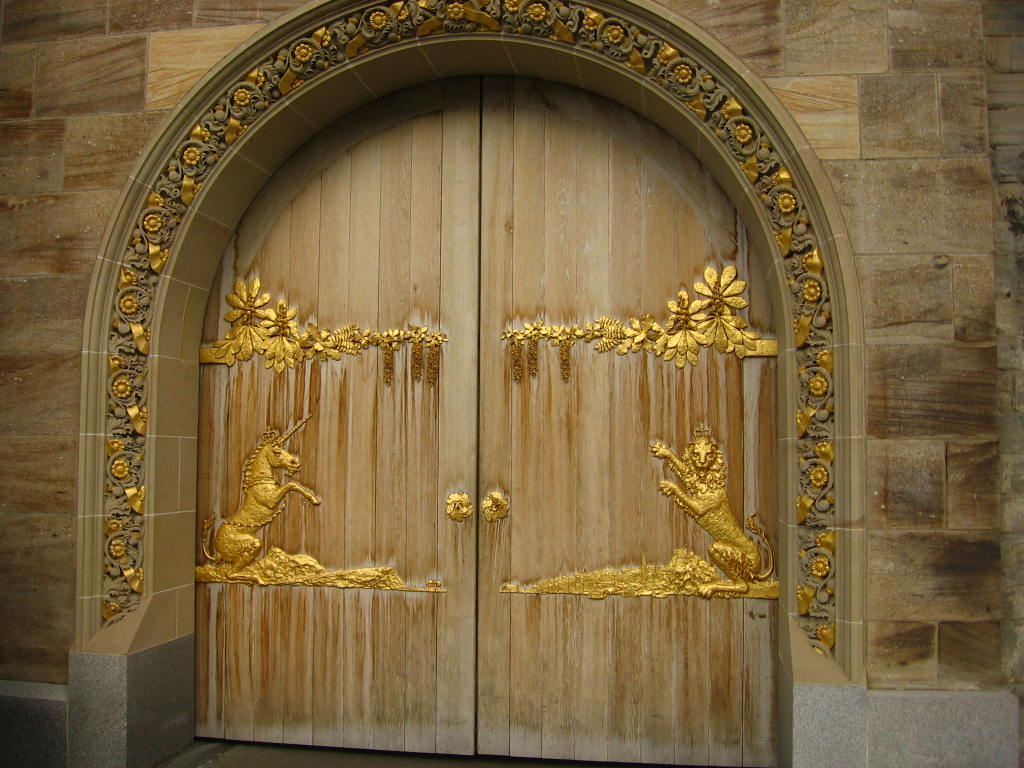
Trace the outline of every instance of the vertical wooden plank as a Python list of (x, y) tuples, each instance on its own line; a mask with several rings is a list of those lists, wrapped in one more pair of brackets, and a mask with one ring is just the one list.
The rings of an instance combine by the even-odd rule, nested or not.
[[(317, 465), (323, 469), (315, 475), (317, 483), (312, 489), (321, 496), (321, 506), (303, 508), (308, 517), (306, 550), (328, 569), (347, 567), (344, 561), (346, 486), (339, 478), (343, 475), (348, 448), (347, 427), (350, 420), (347, 393), (347, 377), (342, 367), (313, 362), (311, 376), (318, 382), (319, 404), (309, 404), (316, 415), (310, 424), (316, 421), (315, 450)], [(341, 716), (346, 690), (341, 662), (338, 654), (344, 633), (341, 618), (343, 594), (336, 589), (319, 589), (312, 598), (312, 613), (303, 620), (311, 641), (308, 672), (311, 695), (311, 727), (313, 744), (341, 745), (343, 730)]]
[(643, 625), (646, 632), (641, 683), (646, 713), (643, 723), (641, 758), (644, 762), (659, 763), (671, 763), (674, 759), (675, 736), (673, 732), (674, 707), (674, 652), (675, 640), (671, 634), (673, 606), (672, 598), (659, 599), (649, 598), (643, 600), (644, 616)]
[[(443, 118), (440, 113), (418, 118), (411, 124), (410, 193), (409, 318), (414, 324), (438, 330), (440, 322), (440, 265), (441, 185)], [(437, 387), (430, 385), (424, 371), (419, 381), (410, 380), (407, 412), (413, 460), (406, 463), (408, 470), (405, 578), (412, 583), (423, 584), (427, 578), (438, 578), (437, 530), (439, 501), (438, 476)], [(437, 693), (436, 644), (423, 639), (436, 637), (436, 595), (406, 595), (405, 649), (406, 665), (405, 749), (418, 752), (433, 752), (436, 748), (436, 727)], [(404, 353), (411, 361), (412, 350), (407, 348)]]
[[(345, 479), (348, 501), (345, 518), (345, 563), (348, 568), (375, 565), (373, 552), (378, 458), (377, 427), (378, 409), (376, 392), (380, 382), (378, 353), (372, 351), (357, 358), (351, 368), (351, 419), (349, 427), (351, 439), (367, 441), (362, 451), (350, 452)], [(350, 151), (352, 184), (350, 216), (347, 226), (350, 259), (348, 294), (349, 320), (364, 328), (378, 328), (378, 298), (381, 141), (378, 135), (362, 142)], [(346, 692), (352, 692), (343, 713), (346, 745), (357, 748), (368, 748), (373, 746), (372, 681), (372, 651), (375, 639), (371, 613), (373, 596), (361, 590), (346, 590), (343, 599), (343, 620), (347, 641), (343, 646), (343, 664)]]
[(291, 744), (313, 744), (313, 697), (314, 679), (319, 676), (319, 670), (323, 664), (323, 659), (314, 655), (314, 636), (322, 633), (314, 610), (317, 604), (315, 591), (305, 587), (280, 587), (280, 599), (285, 604), (279, 612), (279, 636), (276, 649), (281, 674), (277, 677), (283, 706), (281, 741)]
[[(626, 466), (644, 468), (641, 472), (609, 471), (609, 566), (620, 567), (639, 566), (643, 547), (639, 511), (657, 509), (657, 501), (638, 495), (637, 476), (652, 476), (644, 442), (639, 446), (629, 440), (643, 440), (649, 426), (650, 402), (650, 384), (647, 361), (642, 357), (617, 357), (611, 364), (615, 395), (609, 399), (610, 415), (606, 440)], [(643, 264), (644, 242), (639, 236), (648, 195), (643, 185), (640, 155), (613, 141), (611, 160), (610, 221), (615, 260), (609, 275), (609, 306), (613, 316), (621, 318), (640, 315), (649, 310), (643, 303), (643, 284), (649, 279), (644, 269), (635, 267)], [(637, 682), (640, 660), (639, 628), (632, 616), (633, 609), (626, 598), (608, 598), (609, 623), (607, 631), (609, 654), (607, 759), (614, 761), (635, 761), (640, 759), (638, 706), (640, 693)], [(642, 456), (634, 455), (638, 447), (645, 452)]]
[(481, 523), (479, 544), (477, 674), (477, 751), (482, 754), (509, 755), (511, 655), (511, 595), (498, 592), (511, 578), (511, 532), (525, 498), (512, 491), (512, 387), (510, 357), (507, 345), (501, 341), (501, 333), (514, 321), (511, 291), (514, 231), (512, 198), (506, 187), (514, 172), (512, 153), (507, 151), (513, 140), (513, 119), (506, 80), (485, 79), (483, 92), (481, 154), (494, 160), (481, 165), (481, 237), (480, 260), (481, 277), (480, 358), (480, 430), (479, 483), (481, 498), (494, 489), (510, 496), (510, 517), (490, 524)]
[(223, 622), (222, 599), (223, 584), (196, 584), (196, 612), (197, 620), (195, 628), (196, 660), (196, 736), (208, 738), (224, 738), (224, 726), (221, 699), (223, 688), (223, 660), (220, 643), (220, 628)]
[[(409, 310), (411, 127), (407, 121), (385, 132), (379, 172), (381, 177), (379, 210), (380, 264), (378, 275), (378, 312), (376, 328), (382, 329), (403, 329)], [(407, 409), (408, 401), (408, 354), (402, 349), (393, 355), (394, 381), (389, 386), (381, 379), (376, 389), (378, 414), (376, 440), (378, 448), (378, 470), (376, 476), (376, 505), (373, 542), (374, 563), (393, 565), (401, 570), (405, 563), (405, 508), (409, 496), (407, 473), (397, 469), (410, 461)], [(389, 595), (374, 595), (373, 624), (376, 636), (373, 648), (374, 690), (372, 710), (374, 722), (374, 748), (397, 750), (404, 749), (405, 669), (403, 603)]]
[(441, 84), (445, 103), (451, 105), (444, 115), (441, 230), (441, 326), (450, 338), (442, 354), (439, 385), (438, 514), (438, 552), (446, 572), (442, 577), (449, 591), (436, 595), (438, 610), (437, 651), (437, 750), (442, 753), (467, 754), (474, 750), (475, 670), (474, 652), (477, 542), (475, 517), (457, 525), (444, 516), (443, 497), (458, 489), (470, 493), (476, 508), (479, 503), (476, 460), (478, 449), (477, 389), (479, 314), (479, 88), (475, 80), (459, 80)]
[(744, 604), (743, 599), (711, 599), (710, 604), (710, 641), (711, 653), (709, 761), (711, 765), (736, 765), (742, 763), (742, 697), (736, 694), (742, 690), (742, 615)]
[[(511, 94), (513, 114), (512, 232), (512, 323), (534, 322), (544, 310), (544, 236), (546, 181), (540, 161), (530, 160), (544, 145), (544, 115), (538, 111), (519, 108), (523, 86), (514, 80)], [(538, 430), (544, 419), (540, 384), (525, 371), (521, 382), (512, 386), (512, 485), (510, 498), (515, 499), (515, 509), (510, 514), (510, 570), (514, 579), (525, 581), (546, 575), (542, 569), (549, 536), (544, 534), (543, 512), (548, 508), (539, 479), (544, 476), (545, 442)], [(510, 755), (533, 756), (541, 754), (544, 692), (540, 634), (542, 597), (514, 597), (511, 602), (510, 718)], [(540, 349), (541, 357), (549, 350)]]
[(253, 739), (259, 741), (281, 742), (283, 738), (283, 709), (281, 705), (283, 675), (280, 671), (284, 656), (279, 656), (283, 648), (281, 633), (282, 626), (285, 622), (281, 617), (282, 608), (286, 609), (287, 605), (281, 594), (287, 587), (240, 587), (251, 592), (252, 622), (251, 642), (252, 646), (252, 676), (251, 695), (253, 699)]
[(253, 668), (252, 622), (253, 618), (251, 591), (237, 585), (229, 585), (226, 590), (225, 625), (231, 629), (231, 638), (223, 637), (222, 642), (230, 645), (232, 652), (227, 655), (225, 666), (224, 707), (224, 737), (231, 740), (250, 741), (254, 739), (254, 727)]
[(342, 676), (342, 648), (347, 639), (346, 627), (342, 624), (343, 596), (338, 590), (318, 590), (314, 596), (314, 616), (311, 626), (317, 630), (311, 633), (313, 648), (311, 657), (316, 665), (318, 674), (313, 676), (312, 719), (312, 743), (325, 746), (342, 746), (346, 744), (342, 714), (347, 705), (346, 682)]
[(364, 590), (345, 590), (343, 600), (343, 622), (345, 641), (342, 645), (343, 653), (344, 680), (346, 688), (346, 705), (342, 713), (346, 747), (366, 749), (373, 747), (373, 726), (371, 706), (373, 672), (372, 663), (372, 645), (375, 639), (372, 624), (372, 592)]
[[(319, 402), (311, 405), (316, 411), (316, 456), (324, 470), (318, 477), (321, 507), (314, 513), (317, 517), (316, 536), (309, 542), (310, 552), (326, 567), (334, 569), (347, 567), (345, 544), (350, 490), (344, 473), (350, 462), (350, 442), (364, 442), (351, 432), (352, 406), (350, 368), (357, 361), (313, 361), (310, 374), (319, 378)], [(317, 324), (321, 327), (335, 328), (346, 323), (351, 315), (348, 299), (352, 257), (348, 239), (338, 234), (347, 231), (351, 215), (351, 152), (345, 152), (321, 173), (318, 223), (317, 300)], [(343, 712), (347, 707), (349, 693), (344, 674), (343, 649), (347, 633), (343, 620), (344, 593), (333, 590), (317, 590), (315, 605), (312, 659), (317, 668), (312, 681), (312, 737), (315, 744), (341, 746), (345, 744)]]
[[(307, 416), (311, 419), (289, 440), (288, 449), (302, 460), (302, 481), (321, 497), (321, 506), (310, 505), (298, 494), (290, 494), (285, 512), (274, 523), (284, 529), (285, 552), (310, 553), (310, 544), (320, 541), (324, 517), (329, 516), (333, 501), (329, 495), (326, 509), (323, 502), (325, 491), (319, 483), (335, 474), (319, 452), (321, 431), (330, 432), (330, 418), (319, 408), (320, 378), (316, 363), (306, 363), (285, 372), (287, 402), (281, 405), (286, 416), (279, 426), (283, 431)], [(317, 600), (308, 588), (277, 588), (279, 635), (275, 654), (283, 677), (280, 681), (281, 740), (288, 743), (312, 744), (314, 733), (313, 719), (316, 671), (319, 666), (314, 651), (315, 607)], [(322, 177), (316, 174), (289, 205), (290, 211), (287, 286), (289, 301), (300, 313), (296, 321), (317, 324), (319, 312), (319, 281), (311, 279), (320, 273)]]
[[(639, 722), (640, 759), (646, 762), (670, 762), (674, 754), (674, 736), (670, 728), (675, 704), (669, 695), (675, 670), (672, 648), (675, 643), (668, 632), (672, 622), (662, 602), (644, 599), (635, 608), (642, 635), (643, 651), (639, 679), (645, 693), (640, 702)], [(678, 278), (670, 267), (677, 262), (679, 248), (675, 238), (675, 212), (676, 190), (652, 160), (645, 159), (642, 167), (646, 195), (642, 227), (646, 278), (642, 287), (643, 312), (651, 312), (655, 307), (663, 317), (666, 300), (676, 292), (675, 282)], [(635, 445), (635, 460), (661, 471), (641, 440), (665, 439), (662, 435), (673, 435), (679, 404), (675, 394), (687, 378), (673, 367), (656, 360), (652, 362), (656, 367), (651, 380), (649, 425)], [(634, 493), (647, 502), (638, 522), (642, 532), (642, 558), (650, 564), (664, 564), (670, 560), (674, 543), (672, 536), (678, 511), (669, 511), (657, 492), (657, 482), (649, 482), (634, 485)]]
[(543, 596), (536, 595), (516, 596), (511, 602), (511, 623), (513, 630), (511, 637), (510, 727), (509, 738), (511, 756), (534, 757), (541, 753), (542, 743), (542, 733), (539, 725), (543, 715), (543, 691), (539, 684), (541, 659), (545, 649), (539, 646), (536, 640), (540, 635), (541, 612)]
[(709, 752), (710, 684), (712, 657), (710, 652), (711, 644), (708, 628), (710, 607), (708, 601), (692, 598), (683, 598), (673, 624), (673, 633), (679, 644), (674, 690), (676, 698), (676, 723), (674, 755), (674, 763), (685, 765), (707, 765)]
[(405, 695), (404, 674), (405, 670), (404, 595), (388, 591), (373, 590), (372, 595), (372, 648), (369, 655), (372, 660), (371, 693), (371, 714), (373, 722), (372, 748), (399, 752), (404, 749), (404, 729)]
[(404, 636), (404, 651), (407, 660), (405, 680), (406, 686), (404, 725), (404, 745), (406, 750), (412, 752), (431, 753), (436, 751), (437, 685), (436, 632), (436, 594), (410, 594), (402, 596), (405, 603), (406, 629)]
[[(744, 666), (743, 765), (773, 766), (776, 758), (776, 684), (775, 664), (777, 601), (747, 600), (744, 613), (743, 645), (746, 662)], [(774, 418), (775, 403), (774, 360), (756, 359), (744, 362), (744, 454), (746, 483), (743, 516), (756, 514), (764, 527), (772, 547), (777, 546), (775, 467), (774, 455), (776, 434)]]
[(635, 616), (635, 598), (608, 598), (611, 615), (609, 632), (611, 643), (610, 657), (612, 665), (610, 672), (609, 699), (609, 722), (611, 729), (608, 744), (608, 760), (616, 762), (638, 762), (641, 754), (640, 714), (644, 692), (638, 680), (643, 654), (640, 625)]
[[(541, 481), (545, 490), (543, 506), (552, 559), (546, 561), (547, 573), (573, 572), (582, 566), (576, 535), (576, 496), (574, 492), (575, 468), (580, 459), (576, 428), (578, 421), (579, 385), (576, 376), (562, 382), (557, 349), (543, 351), (538, 380), (544, 398), (539, 437), (546, 447)], [(575, 126), (561, 115), (547, 113), (543, 147), (544, 195), (544, 308), (548, 323), (569, 324), (580, 320), (577, 275), (578, 245), (574, 240), (575, 226), (577, 139)], [(574, 729), (578, 694), (577, 673), (579, 655), (572, 653), (572, 636), (579, 624), (579, 600), (569, 595), (543, 598), (541, 641), (544, 652), (544, 718), (542, 728), (542, 756), (546, 758), (573, 758), (574, 752)]]
[[(609, 566), (609, 539), (612, 515), (630, 515), (629, 508), (610, 508), (610, 477), (617, 458), (607, 438), (610, 422), (609, 405), (613, 398), (612, 373), (616, 361), (582, 345), (574, 354), (573, 375), (577, 383), (576, 416), (578, 420), (575, 471), (576, 478), (570, 491), (577, 502), (574, 537), (580, 544), (576, 568), (595, 569)], [(572, 307), (582, 322), (609, 312), (611, 287), (607, 276), (613, 272), (609, 231), (611, 193), (611, 143), (607, 135), (591, 126), (574, 124), (575, 143), (583, 149), (576, 156), (576, 190), (574, 210), (575, 239), (578, 244), (577, 288)], [(584, 760), (607, 760), (608, 672), (608, 613), (604, 602), (577, 599), (578, 617), (574, 629), (579, 650), (576, 676), (579, 693), (575, 708), (574, 758)]]

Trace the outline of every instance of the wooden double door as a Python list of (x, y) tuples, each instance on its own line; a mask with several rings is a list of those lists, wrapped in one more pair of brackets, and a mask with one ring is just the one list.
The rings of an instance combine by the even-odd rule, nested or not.
[[(245, 321), (285, 340), (251, 359), (202, 367), (198, 519), (223, 523), (239, 509), (252, 454), (269, 426), (283, 433), (309, 414), (284, 447), (302, 463), (290, 478), (313, 491), (320, 504), (288, 492), (275, 519), (256, 532), (263, 550), (308, 556), (330, 571), (390, 566), (406, 589), (227, 583), (197, 583), (197, 734), (208, 737), (406, 751), (685, 764), (774, 765), (776, 604), (765, 600), (571, 594), (524, 594), (501, 590), (570, 574), (665, 565), (683, 548), (705, 556), (712, 538), (658, 491), (666, 470), (648, 448), (657, 439), (681, 451), (705, 423), (725, 454), (728, 492), (737, 516), (758, 512), (774, 542), (774, 362), (700, 351), (697, 364), (677, 366), (648, 350), (599, 351), (597, 342), (559, 337), (602, 317), (664, 320), (681, 288), (692, 298), (708, 264), (721, 273), (731, 264), (746, 281), (751, 326), (770, 336), (768, 298), (747, 263), (745, 233), (728, 198), (690, 153), (633, 113), (583, 92), (531, 80), (448, 80), (375, 103), (326, 131), (297, 154), (264, 189), (237, 229), (209, 303), (203, 343), (212, 347)], [(527, 331), (539, 322), (547, 330), (534, 346)]]

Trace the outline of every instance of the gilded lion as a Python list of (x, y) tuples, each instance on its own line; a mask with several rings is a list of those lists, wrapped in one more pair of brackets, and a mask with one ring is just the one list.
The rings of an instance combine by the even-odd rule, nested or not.
[(700, 585), (697, 593), (704, 597), (733, 594), (754, 597), (778, 597), (778, 581), (771, 578), (774, 568), (774, 554), (764, 531), (753, 514), (746, 519), (747, 527), (759, 536), (766, 550), (764, 559), (757, 543), (745, 533), (738, 523), (730, 504), (725, 485), (726, 469), (722, 451), (712, 438), (710, 429), (702, 423), (694, 431), (694, 439), (687, 446), (681, 458), (661, 442), (651, 443), (651, 452), (663, 461), (680, 482), (662, 480), (658, 488), (715, 540), (708, 549), (711, 560), (725, 575), (725, 579)]

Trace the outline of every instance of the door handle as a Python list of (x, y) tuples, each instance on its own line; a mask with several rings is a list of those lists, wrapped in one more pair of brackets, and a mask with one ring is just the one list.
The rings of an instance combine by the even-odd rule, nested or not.
[(501, 491), (493, 490), (487, 496), (481, 504), (481, 512), (486, 520), (491, 523), (508, 517), (510, 505), (508, 498)]
[(473, 515), (474, 510), (469, 495), (464, 492), (454, 492), (449, 495), (446, 500), (446, 512), (450, 519), (457, 523), (463, 522)]

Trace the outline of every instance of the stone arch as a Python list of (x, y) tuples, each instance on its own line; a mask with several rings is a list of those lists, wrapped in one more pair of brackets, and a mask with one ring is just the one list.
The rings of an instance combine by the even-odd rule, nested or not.
[(292, 152), (328, 125), (375, 98), (431, 79), (470, 74), (514, 74), (552, 80), (589, 90), (625, 105), (670, 133), (710, 169), (746, 221), (753, 250), (774, 293), (779, 341), (780, 606), (790, 618), (779, 623), (784, 668), (812, 648), (837, 661), (843, 675), (821, 666), (823, 681), (860, 680), (862, 674), (863, 536), (858, 534), (862, 519), (863, 373), (859, 297), (847, 236), (825, 175), (791, 116), (755, 74), (705, 31), (654, 1), (454, 0), (386, 4), (348, 0), (300, 7), (240, 46), (188, 93), (146, 150), (113, 216), (94, 273), (86, 317), (80, 446), (77, 650), (122, 655), (191, 635), (194, 472), (199, 331), (213, 272), (238, 220), (256, 193)]

